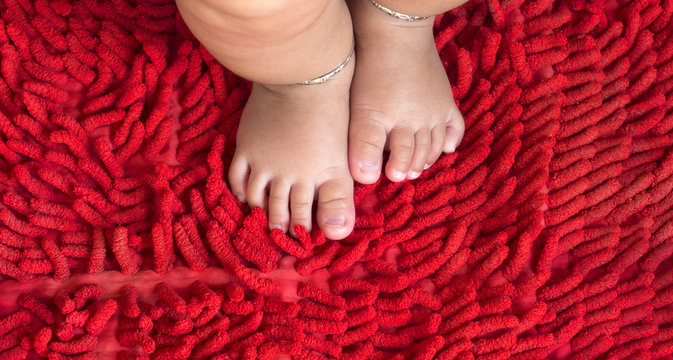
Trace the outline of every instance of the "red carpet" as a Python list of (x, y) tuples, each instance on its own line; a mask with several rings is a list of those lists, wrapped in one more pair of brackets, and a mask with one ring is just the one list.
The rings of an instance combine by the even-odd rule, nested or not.
[(219, 66), (189, 34), (170, 0), (4, 0), (0, 6), (0, 269), (0, 359), (203, 359), (267, 359), (292, 357), (296, 359), (404, 359), (673, 358), (673, 132), (673, 0), (604, 1), (476, 1), (437, 19), (437, 42), (469, 129), (458, 153), (445, 156), (418, 180), (400, 184), (382, 183), (357, 189), (358, 216), (355, 233), (343, 242), (325, 241), (318, 232), (293, 239), (267, 229), (263, 211), (244, 208), (228, 191), (224, 176), (234, 148), (236, 126), (250, 86)]

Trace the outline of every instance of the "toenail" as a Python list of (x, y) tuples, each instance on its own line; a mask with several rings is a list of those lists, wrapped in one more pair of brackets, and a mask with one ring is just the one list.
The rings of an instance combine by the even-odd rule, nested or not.
[(448, 152), (451, 153), (455, 152), (456, 148), (455, 144), (451, 144), (448, 148)]
[(379, 165), (374, 163), (362, 163), (361, 167), (361, 171), (364, 172), (368, 172), (375, 173), (380, 171)]
[(431, 166), (432, 165), (426, 164), (425, 163), (424, 170), (425, 170), (429, 169)]
[(239, 194), (235, 194), (235, 196), (240, 202), (244, 202), (243, 199), (244, 201), (243, 195)]
[(393, 171), (393, 178), (400, 180), (402, 180), (406, 178), (405, 174), (399, 171)]
[(335, 218), (328, 218), (324, 220), (325, 225), (334, 226), (338, 226), (342, 227), (345, 226), (345, 218), (343, 217), (339, 217)]
[(284, 227), (280, 225), (274, 224), (275, 225), (271, 225), (270, 228), (271, 230), (278, 229), (284, 232), (285, 231)]
[(415, 179), (419, 177), (420, 176), (420, 172), (410, 171), (408, 177), (409, 175), (409, 179)]

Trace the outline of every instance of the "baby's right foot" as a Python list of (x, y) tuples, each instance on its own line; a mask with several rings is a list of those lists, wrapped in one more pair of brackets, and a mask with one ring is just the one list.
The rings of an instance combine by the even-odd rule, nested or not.
[(242, 116), (237, 135), (236, 149), (229, 172), (229, 180), (232, 190), (237, 197), (250, 205), (267, 209), (270, 229), (290, 230), (294, 235), (294, 225), (302, 225), (310, 230), (312, 222), (311, 217), (314, 198), (317, 198), (317, 223), (327, 238), (335, 240), (343, 239), (351, 233), (354, 224), (353, 181), (348, 168), (347, 148), (349, 113), (349, 91), (354, 67), (352, 60), (342, 71), (325, 83), (316, 85), (286, 85), (264, 86), (256, 82)]

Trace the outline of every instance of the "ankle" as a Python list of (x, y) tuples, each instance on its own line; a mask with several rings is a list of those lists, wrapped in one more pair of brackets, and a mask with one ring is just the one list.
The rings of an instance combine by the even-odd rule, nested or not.
[(353, 54), (349, 61), (346, 62), (342, 68), (328, 79), (322, 83), (312, 84), (308, 85), (296, 83), (290, 84), (278, 84), (256, 83), (260, 88), (279, 98), (298, 98), (306, 96), (314, 97), (320, 94), (330, 95), (339, 94), (349, 94), (351, 84), (354, 72), (355, 64), (355, 55)]
[(416, 0), (412, 1), (406, 0), (367, 0), (376, 2), (378, 7), (382, 7), (384, 12), (394, 12), (393, 16), (404, 18), (409, 17), (424, 17), (432, 19), (437, 15), (454, 9), (466, 3), (469, 0)]
[(400, 19), (392, 16), (379, 9), (369, 0), (351, 0), (349, 5), (356, 35), (359, 41), (365, 40), (375, 40), (378, 42), (391, 42), (391, 44), (396, 45), (401, 41), (408, 39), (416, 41), (420, 38), (433, 39), (433, 33), (434, 17), (432, 16), (422, 20), (409, 21)]

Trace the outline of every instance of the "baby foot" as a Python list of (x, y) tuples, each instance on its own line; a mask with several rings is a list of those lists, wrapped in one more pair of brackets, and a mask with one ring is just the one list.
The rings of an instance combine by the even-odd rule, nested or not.
[(329, 81), (318, 85), (281, 85), (267, 86), (256, 83), (242, 115), (238, 130), (236, 148), (229, 172), (229, 180), (233, 192), (240, 200), (267, 210), (269, 227), (290, 230), (294, 236), (294, 225), (298, 224), (310, 229), (312, 224), (312, 210), (314, 198), (317, 198), (317, 223), (327, 238), (335, 240), (343, 239), (351, 233), (354, 224), (353, 181), (349, 173), (347, 156), (349, 91), (354, 66), (352, 60), (342, 71)]
[(396, 19), (384, 13), (371, 4), (369, 0), (354, 0), (350, 3), (356, 38), (356, 51), (358, 58), (351, 90), (351, 113), (349, 143), (349, 166), (353, 178), (360, 183), (369, 184), (378, 180), (381, 172), (384, 149), (391, 152), (384, 172), (390, 180), (396, 182), (419, 177), (422, 171), (434, 163), (443, 152), (453, 152), (461, 141), (464, 131), (464, 120), (454, 101), (447, 76), (435, 46), (432, 29), (433, 18), (412, 22)]

